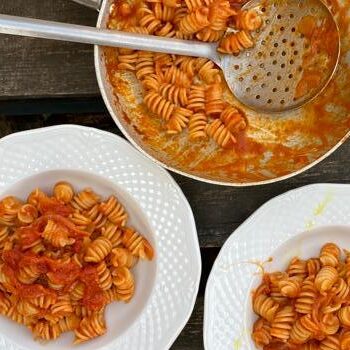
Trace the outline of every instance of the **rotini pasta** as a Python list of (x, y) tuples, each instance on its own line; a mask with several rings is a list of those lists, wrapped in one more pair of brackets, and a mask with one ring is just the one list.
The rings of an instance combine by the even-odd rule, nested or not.
[[(150, 260), (154, 257), (153, 248), (146, 238), (134, 229), (126, 226), (128, 215), (121, 203), (112, 195), (105, 202), (89, 188), (75, 194), (74, 188), (67, 182), (63, 181), (56, 184), (50, 196), (38, 189), (34, 190), (28, 197), (27, 203), (23, 203), (14, 197), (7, 197), (0, 202), (0, 314), (18, 323), (26, 326), (32, 331), (34, 338), (46, 341), (56, 339), (63, 333), (70, 331), (75, 333), (75, 344), (79, 344), (88, 340), (102, 335), (107, 331), (104, 319), (104, 312), (106, 305), (114, 301), (129, 302), (135, 294), (135, 280), (132, 270), (140, 258)], [(171, 17), (175, 10), (171, 11), (164, 6), (157, 9), (157, 16), (162, 18)]]
[[(234, 106), (227, 103), (222, 92), (224, 88), (222, 74), (212, 61), (202, 58), (196, 58), (124, 49), (115, 49), (117, 60), (116, 65), (113, 71), (117, 70), (133, 72), (143, 88), (144, 103), (148, 110), (161, 119), (161, 124), (164, 131), (171, 135), (180, 134), (188, 128), (189, 141), (194, 142), (212, 137), (220, 148), (234, 148), (237, 143), (233, 141), (236, 134), (246, 131), (248, 125), (247, 118)], [(211, 0), (145, 0), (129, 2), (114, 0), (111, 5), (107, 28), (137, 33), (147, 34), (191, 40), (195, 39), (207, 42), (218, 43), (218, 51), (222, 53), (237, 54), (255, 44), (250, 33), (261, 27), (263, 22), (259, 14), (254, 10), (243, 11), (238, 9), (242, 1), (220, 0), (215, 2)], [(110, 72), (110, 82), (117, 87), (118, 83), (114, 73)], [(221, 124), (214, 121), (221, 116)], [(231, 32), (225, 36), (225, 32), (230, 27)]]
[(347, 278), (349, 267), (349, 253), (345, 251), (345, 263), (342, 259), (341, 252), (338, 246), (332, 243), (327, 243), (321, 248), (319, 257), (309, 259), (305, 261), (294, 257), (289, 264), (286, 272), (276, 272), (265, 274), (259, 287), (254, 291), (252, 299), (253, 310), (257, 314), (258, 318), (253, 327), (252, 338), (256, 346), (264, 349), (319, 350), (342, 350), (349, 349), (350, 343), (350, 309), (349, 302), (350, 288)]

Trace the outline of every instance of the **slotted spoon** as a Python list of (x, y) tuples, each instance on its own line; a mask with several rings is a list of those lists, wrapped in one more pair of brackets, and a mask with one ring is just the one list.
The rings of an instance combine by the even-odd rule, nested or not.
[[(340, 37), (337, 25), (329, 9), (319, 0), (254, 0), (247, 3), (242, 9), (255, 9), (263, 20), (263, 26), (251, 34), (256, 45), (236, 56), (217, 53), (217, 44), (188, 41), (95, 28), (5, 15), (0, 15), (0, 33), (93, 44), (176, 54), (197, 57), (204, 57), (213, 61), (222, 69), (227, 83), (234, 95), (245, 105), (255, 110), (267, 113), (282, 112), (300, 107), (320, 94), (328, 84), (335, 72), (340, 54)], [(228, 33), (233, 31), (229, 28)]]

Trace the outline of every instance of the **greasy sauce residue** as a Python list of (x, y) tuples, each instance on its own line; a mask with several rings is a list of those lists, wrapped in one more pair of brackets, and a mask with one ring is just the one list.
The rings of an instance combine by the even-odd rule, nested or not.
[(233, 343), (233, 349), (236, 350), (241, 350), (242, 346), (242, 338), (238, 338), (240, 339), (235, 339)]
[[(187, 131), (180, 135), (170, 136), (163, 132), (162, 121), (147, 110), (142, 102), (142, 95), (140, 86), (132, 73), (121, 72), (116, 69), (116, 49), (106, 48), (104, 52), (108, 78), (112, 85), (115, 98), (115, 108), (123, 125), (129, 132), (137, 143), (143, 147), (152, 156), (179, 170), (210, 179), (239, 183), (247, 183), (265, 181), (291, 174), (307, 166), (321, 157), (338, 143), (346, 139), (350, 126), (350, 70), (345, 58), (350, 51), (348, 7), (350, 9), (350, 0), (328, 0), (327, 3), (335, 16), (339, 28), (342, 41), (340, 62), (335, 76), (322, 94), (314, 100), (299, 110), (289, 112), (280, 116), (261, 114), (248, 110), (237, 101), (227, 87), (224, 93), (225, 99), (239, 106), (246, 112), (249, 122), (248, 132), (238, 137), (238, 143), (234, 150), (221, 150), (211, 141), (188, 142)], [(317, 81), (310, 71), (310, 77), (304, 79), (311, 85)], [(110, 21), (118, 21), (117, 11), (113, 10), (110, 16)], [(315, 34), (315, 38), (322, 37), (323, 27)], [(300, 29), (307, 35), (307, 31), (301, 23)], [(327, 40), (332, 50), (332, 40)], [(317, 39), (313, 49), (317, 50)], [(300, 91), (306, 88), (299, 86)]]
[(328, 17), (323, 19), (321, 23), (318, 23), (316, 18), (310, 15), (301, 19), (297, 28), (297, 32), (304, 37), (308, 48), (303, 55), (302, 64), (303, 71), (302, 76), (296, 88), (295, 94), (295, 98), (298, 99), (307, 95), (311, 96), (322, 88), (329, 78), (333, 71), (337, 62), (339, 47), (339, 42), (337, 30), (332, 20)]
[(332, 198), (333, 198), (331, 194), (327, 194), (325, 198), (322, 202), (318, 204), (314, 210), (314, 214), (315, 216), (319, 216), (323, 214), (328, 206), (332, 200)]
[(220, 267), (224, 272), (228, 272), (232, 267), (243, 264), (249, 264), (257, 266), (259, 271), (258, 274), (261, 274), (262, 277), (265, 273), (265, 269), (264, 265), (273, 261), (273, 258), (271, 257), (270, 256), (267, 260), (262, 262), (258, 260), (258, 261), (251, 260), (247, 261), (244, 261), (233, 263), (226, 265), (221, 265)]

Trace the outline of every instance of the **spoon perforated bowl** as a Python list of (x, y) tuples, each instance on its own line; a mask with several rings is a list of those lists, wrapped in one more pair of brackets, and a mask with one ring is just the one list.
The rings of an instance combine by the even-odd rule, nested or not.
[(279, 112), (300, 107), (320, 94), (330, 81), (336, 69), (340, 54), (340, 37), (337, 25), (328, 8), (320, 0), (287, 0), (259, 1), (253, 0), (243, 8), (248, 9), (255, 9), (263, 19), (263, 26), (251, 34), (256, 45), (233, 58), (221, 57), (221, 63), (224, 67), (227, 82), (236, 97), (246, 105), (257, 110), (267, 112)]
[[(340, 37), (336, 22), (329, 10), (320, 0), (254, 0), (247, 3), (242, 9), (255, 9), (263, 20), (263, 26), (251, 34), (255, 45), (236, 56), (217, 53), (217, 44), (188, 41), (102, 29), (5, 15), (0, 15), (0, 33), (10, 34), (101, 45), (208, 58), (215, 62), (223, 71), (227, 84), (237, 99), (250, 108), (266, 113), (281, 112), (300, 107), (320, 94), (327, 85), (335, 72), (340, 54)], [(232, 33), (230, 28), (227, 34)]]

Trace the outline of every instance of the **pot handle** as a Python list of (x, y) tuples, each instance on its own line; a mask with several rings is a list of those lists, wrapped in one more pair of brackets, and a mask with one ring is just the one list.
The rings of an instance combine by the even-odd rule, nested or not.
[(99, 10), (102, 4), (102, 0), (73, 0), (73, 1), (82, 5), (88, 7), (92, 8), (96, 10)]

